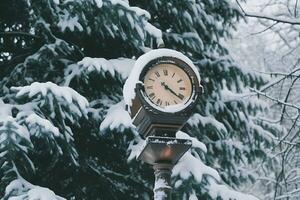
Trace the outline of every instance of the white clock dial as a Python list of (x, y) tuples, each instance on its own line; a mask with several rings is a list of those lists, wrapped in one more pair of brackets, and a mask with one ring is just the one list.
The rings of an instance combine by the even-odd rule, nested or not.
[(188, 75), (184, 70), (177, 66), (173, 64), (167, 64), (159, 64), (151, 68), (146, 74), (144, 80), (144, 84), (145, 92), (148, 97), (151, 101), (151, 102), (160, 107), (163, 108), (167, 106), (179, 104), (187, 101), (191, 97), (192, 93), (192, 84), (190, 79)]

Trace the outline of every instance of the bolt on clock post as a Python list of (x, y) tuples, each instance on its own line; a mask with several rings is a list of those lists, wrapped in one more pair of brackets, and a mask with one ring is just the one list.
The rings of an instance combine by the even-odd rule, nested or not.
[(180, 52), (168, 49), (157, 49), (150, 51), (138, 58), (129, 77), (126, 82), (123, 89), (123, 94), (127, 109), (138, 132), (145, 141), (145, 143), (139, 154), (138, 159), (151, 165), (153, 165), (155, 177), (154, 194), (154, 199), (171, 200), (171, 187), (170, 183), (172, 168), (190, 147), (192, 144), (190, 140), (176, 138), (176, 132), (181, 129), (192, 114), (192, 110), (196, 105), (202, 90), (199, 73), (191, 60)]

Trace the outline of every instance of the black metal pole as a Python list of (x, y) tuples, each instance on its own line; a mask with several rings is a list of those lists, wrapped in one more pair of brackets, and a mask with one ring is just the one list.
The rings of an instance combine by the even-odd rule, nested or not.
[(172, 164), (162, 163), (157, 163), (153, 165), (155, 177), (154, 194), (154, 200), (171, 200), (171, 194), (172, 190), (171, 183), (171, 175), (173, 166)]

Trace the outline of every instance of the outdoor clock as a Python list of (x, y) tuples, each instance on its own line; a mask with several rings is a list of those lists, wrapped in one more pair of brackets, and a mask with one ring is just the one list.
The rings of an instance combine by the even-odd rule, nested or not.
[(192, 85), (194, 85), (194, 79), (190, 79), (190, 77), (187, 71), (189, 69), (184, 70), (184, 63), (181, 68), (178, 61), (171, 57), (163, 57), (155, 61), (155, 64), (145, 70), (145, 74), (142, 78), (144, 85), (143, 90), (145, 98), (157, 107), (162, 108), (159, 110), (164, 111), (164, 108), (179, 104), (183, 105), (188, 102), (188, 100), (192, 98)]
[[(136, 77), (137, 80), (131, 84), (132, 89), (134, 88), (135, 95), (132, 100), (132, 104), (128, 108), (133, 119), (133, 123), (137, 128), (138, 132), (145, 138), (150, 135), (160, 136), (175, 137), (175, 133), (184, 125), (192, 113), (192, 109), (196, 106), (199, 97), (201, 93), (201, 88), (199, 75), (197, 70), (190, 59), (179, 52), (167, 49), (157, 49), (149, 52), (142, 56), (138, 59), (135, 66), (139, 69), (133, 69), (133, 75), (128, 79)], [(125, 97), (126, 89), (123, 92)]]

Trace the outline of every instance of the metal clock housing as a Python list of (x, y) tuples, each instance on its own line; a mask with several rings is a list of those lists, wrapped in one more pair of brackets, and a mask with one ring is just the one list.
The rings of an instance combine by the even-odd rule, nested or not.
[[(181, 60), (173, 57), (168, 57), (164, 56), (153, 60), (146, 65), (144, 69), (140, 75), (140, 81), (144, 84), (138, 84), (137, 92), (144, 100), (145, 105), (152, 107), (153, 111), (161, 114), (163, 113), (167, 114), (168, 113), (177, 114), (183, 112), (187, 112), (193, 107), (193, 103), (196, 102), (199, 96), (201, 89), (199, 85), (199, 81), (195, 73), (190, 66)], [(162, 99), (155, 99), (155, 97), (150, 95), (154, 93), (147, 94), (147, 88), (152, 86), (146, 85), (146, 81), (151, 82), (164, 77), (168, 77), (172, 80), (164, 81), (157, 81), (166, 92), (162, 94)], [(155, 75), (151, 78), (147, 76), (148, 72), (152, 70), (153, 68), (157, 69), (162, 68), (163, 73), (159, 74), (157, 70), (155, 70)], [(175, 98), (169, 101), (165, 101), (169, 95)], [(177, 71), (170, 72), (167, 71), (170, 67)], [(178, 72), (182, 71), (182, 75), (176, 78)], [(183, 86), (187, 86), (188, 93), (184, 95), (185, 89), (187, 89)], [(172, 89), (168, 84), (175, 85)], [(152, 101), (154, 98), (157, 102)], [(176, 92), (176, 85), (178, 90)], [(186, 78), (182, 78), (183, 75)]]
[[(136, 86), (136, 97), (131, 108), (131, 114), (134, 118), (133, 122), (136, 126), (139, 132), (142, 133), (145, 138), (150, 135), (168, 136), (175, 137), (175, 133), (183, 126), (190, 116), (194, 107), (197, 104), (201, 91), (200, 83), (194, 70), (188, 64), (181, 60), (174, 57), (163, 56), (155, 59), (146, 64), (139, 77), (140, 82)], [(151, 69), (157, 68), (157, 69), (166, 67), (167, 66), (172, 66), (177, 69), (178, 73), (181, 69), (186, 75), (184, 82), (189, 82), (184, 86), (190, 85), (190, 92), (187, 92), (185, 96), (177, 92), (180, 91), (181, 80), (176, 91), (175, 87), (171, 88), (168, 84), (173, 84), (173, 80), (176, 84), (181, 78), (166, 80), (167, 79), (160, 80), (160, 76), (164, 76), (163, 74), (157, 75), (156, 80), (165, 91), (166, 99), (168, 95), (172, 99), (177, 102), (172, 104), (165, 101), (162, 103), (159, 101), (151, 96), (145, 87), (149, 87), (149, 84), (145, 86), (145, 78), (149, 78), (147, 75)], [(182, 95), (183, 97), (181, 102), (179, 102)], [(169, 75), (165, 77), (170, 77), (174, 74)]]

